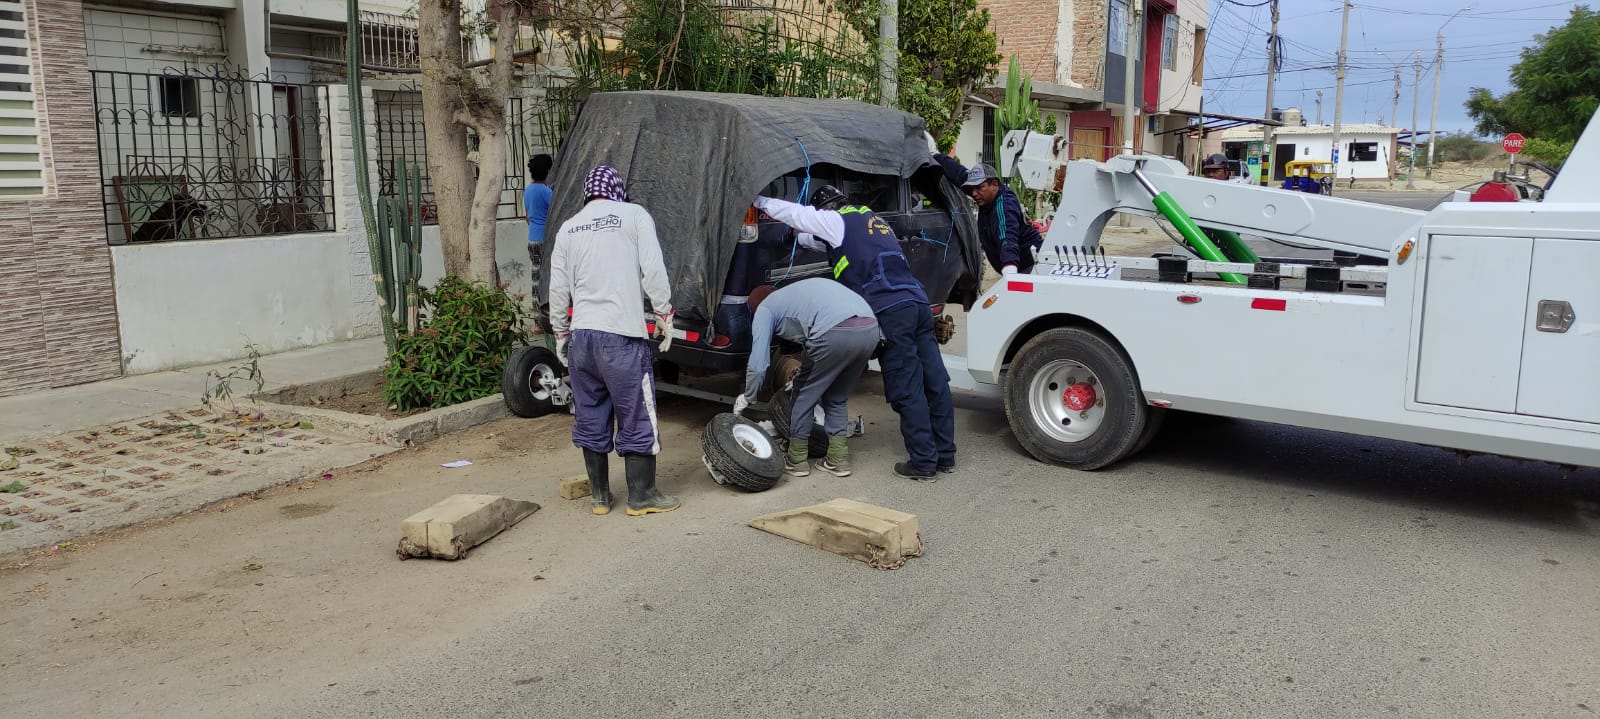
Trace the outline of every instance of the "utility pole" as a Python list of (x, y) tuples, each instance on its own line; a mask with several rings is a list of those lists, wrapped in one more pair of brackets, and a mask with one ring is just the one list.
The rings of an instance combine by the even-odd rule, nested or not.
[(1316, 124), (1320, 126), (1323, 124), (1323, 115), (1322, 111), (1323, 99), (1323, 91), (1319, 90), (1316, 92), (1317, 120)]
[(1412, 149), (1410, 155), (1407, 185), (1407, 189), (1415, 189), (1414, 179), (1416, 163), (1417, 143), (1417, 121), (1420, 87), (1420, 78), (1422, 67), (1420, 56), (1420, 52), (1416, 52), (1414, 64), (1414, 87), (1413, 110), (1411, 123)]
[[(1279, 0), (1271, 0), (1271, 29), (1267, 42), (1267, 69), (1265, 113), (1263, 119), (1272, 120), (1274, 86), (1275, 74), (1277, 70), (1277, 31), (1279, 19)], [(1273, 179), (1275, 164), (1275, 146), (1273, 140), (1273, 125), (1263, 123), (1262, 148), (1260, 157), (1261, 167), (1261, 185), (1270, 185)]]
[(1123, 145), (1122, 154), (1134, 154), (1134, 135), (1136, 131), (1135, 114), (1136, 101), (1134, 97), (1135, 79), (1135, 60), (1139, 45), (1139, 34), (1142, 0), (1127, 0), (1128, 20), (1123, 99), (1124, 111), (1123, 124)]
[(1348, 21), (1352, 4), (1350, 0), (1343, 0), (1341, 42), (1338, 53), (1336, 77), (1336, 91), (1332, 140), (1333, 181), (1335, 185), (1339, 177), (1338, 173), (1340, 156), (1342, 108), (1344, 96), (1344, 88), (1346, 73), (1346, 62), (1348, 35)]
[(1437, 47), (1434, 68), (1435, 81), (1432, 108), (1430, 116), (1430, 126), (1428, 154), (1428, 161), (1426, 171), (1426, 177), (1431, 180), (1433, 176), (1436, 136), (1437, 111), (1440, 88), (1440, 79), (1442, 74), (1443, 50), (1442, 26), (1437, 38)]
[(1393, 104), (1390, 119), (1393, 124), (1398, 125), (1398, 108), (1400, 97), (1402, 84), (1400, 72), (1400, 67), (1397, 63), (1395, 67), (1394, 78), (1394, 87)]
[(879, 65), (880, 81), (880, 104), (886, 107), (895, 107), (897, 102), (898, 32), (898, 0), (881, 0), (880, 11), (880, 61)]

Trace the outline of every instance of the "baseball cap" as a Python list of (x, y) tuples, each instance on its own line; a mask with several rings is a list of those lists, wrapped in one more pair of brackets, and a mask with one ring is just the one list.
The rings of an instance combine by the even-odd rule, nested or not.
[(968, 188), (980, 185), (986, 181), (992, 179), (998, 179), (998, 174), (992, 166), (987, 164), (980, 164), (974, 166), (969, 170), (965, 181), (963, 187)]

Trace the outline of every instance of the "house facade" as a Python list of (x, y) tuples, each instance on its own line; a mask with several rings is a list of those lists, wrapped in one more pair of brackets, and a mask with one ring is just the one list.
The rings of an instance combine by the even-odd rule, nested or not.
[[(1128, 47), (1129, 0), (1064, 0), (1054, 4), (1012, 0), (982, 0), (981, 5), (989, 10), (1002, 56), (1017, 55), (1022, 70), (1031, 76), (1042, 114), (1055, 114), (1059, 133), (1068, 139), (1070, 158), (1105, 160), (1123, 147), (1123, 117), (1135, 116), (1134, 150), (1189, 159), (1200, 149), (1185, 131), (1200, 110), (1209, 0), (1144, 0), (1136, 42)], [(993, 111), (983, 105), (1003, 98), (1004, 76), (975, 94), (975, 107), (954, 152), (965, 163), (992, 162)], [(1134, 54), (1134, 88), (1132, 98), (1123, 98), (1128, 54)]]
[[(1339, 180), (1393, 180), (1399, 152), (1398, 137), (1403, 129), (1371, 124), (1342, 125), (1340, 132), (1340, 156), (1337, 170)], [(1294, 160), (1313, 160), (1330, 161), (1333, 156), (1333, 129), (1331, 125), (1305, 125), (1298, 110), (1291, 108), (1283, 113), (1288, 124), (1273, 131), (1273, 183), (1283, 180), (1285, 163)], [(1213, 133), (1205, 141), (1205, 153), (1220, 152), (1232, 159), (1244, 160), (1261, 155), (1262, 131), (1259, 126), (1241, 126)]]
[[(345, 4), (329, 0), (197, 0), (169, 3), (0, 0), (0, 42), (28, 64), (0, 77), (0, 163), (0, 369), (0, 396), (240, 357), (247, 342), (268, 353), (380, 333), (371, 259), (358, 203), (350, 102), (364, 103), (369, 168), (376, 195), (394, 191), (393, 168), (402, 160), (425, 167), (415, 28), (408, 3), (380, 0), (361, 3), (361, 42), (368, 79), (361, 98), (350, 98), (344, 88)], [(501, 271), (514, 288), (527, 288), (526, 232), (519, 199), (527, 156), (545, 149), (540, 138), (529, 136), (527, 117), (542, 99), (542, 84), (528, 81), (511, 105), (513, 130), (500, 211)], [(441, 264), (435, 227), (425, 230), (425, 273), (438, 276)]]

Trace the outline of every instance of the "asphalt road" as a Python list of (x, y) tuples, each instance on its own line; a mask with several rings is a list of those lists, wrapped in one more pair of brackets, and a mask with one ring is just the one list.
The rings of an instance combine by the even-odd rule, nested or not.
[(1448, 196), (1449, 192), (1427, 192), (1350, 189), (1334, 188), (1334, 196), (1342, 198), (1415, 209), (1426, 211)]
[[(1039, 465), (1019, 450), (998, 408), (977, 405), (960, 411), (961, 472), (929, 485), (894, 480), (887, 471), (897, 452), (887, 411), (871, 396), (857, 399), (876, 423), (856, 445), (857, 477), (789, 480), (768, 494), (740, 495), (713, 488), (678, 513), (645, 519), (599, 518), (589, 523), (615, 546), (616, 531), (638, 535), (556, 592), (536, 593), (490, 628), (379, 659), (315, 696), (282, 703), (262, 715), (325, 717), (446, 715), (462, 717), (822, 717), (857, 716), (947, 717), (1593, 716), (1600, 693), (1600, 471), (1563, 476), (1556, 468), (1485, 458), (1462, 460), (1435, 449), (1243, 422), (1180, 417), (1146, 454), (1109, 471), (1082, 473)], [(927, 552), (898, 571), (880, 571), (741, 526), (752, 515), (836, 497), (856, 498), (918, 514)], [(679, 426), (681, 408), (663, 418)]]

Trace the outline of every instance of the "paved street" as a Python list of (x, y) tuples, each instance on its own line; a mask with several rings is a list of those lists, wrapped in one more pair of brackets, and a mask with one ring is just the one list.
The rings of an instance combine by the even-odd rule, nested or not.
[[(556, 497), (556, 479), (581, 471), (565, 417), (501, 421), (308, 484), (49, 554), (9, 561), (2, 570), (8, 705), (35, 716), (206, 716), (225, 706), (234, 717), (951, 716), (1592, 716), (1600, 695), (1600, 473), (1481, 458), (1462, 460), (1440, 450), (1248, 423), (1180, 417), (1142, 457), (1091, 475), (1039, 465), (1020, 452), (998, 408), (966, 402), (959, 415), (962, 472), (927, 486), (890, 477), (899, 439), (879, 395), (857, 397), (871, 424), (855, 445), (857, 477), (789, 479), (767, 494), (744, 495), (713, 484), (698, 462), (698, 431), (719, 407), (679, 398), (664, 402), (663, 488), (685, 498), (684, 510), (645, 518), (599, 517)], [(927, 554), (885, 573), (742, 526), (751, 516), (837, 497), (853, 497), (918, 514)], [(395, 560), (399, 519), (451, 492), (505, 493), (538, 501), (544, 509), (458, 563)], [(467, 469), (439, 468), (452, 459), (472, 459)]]

